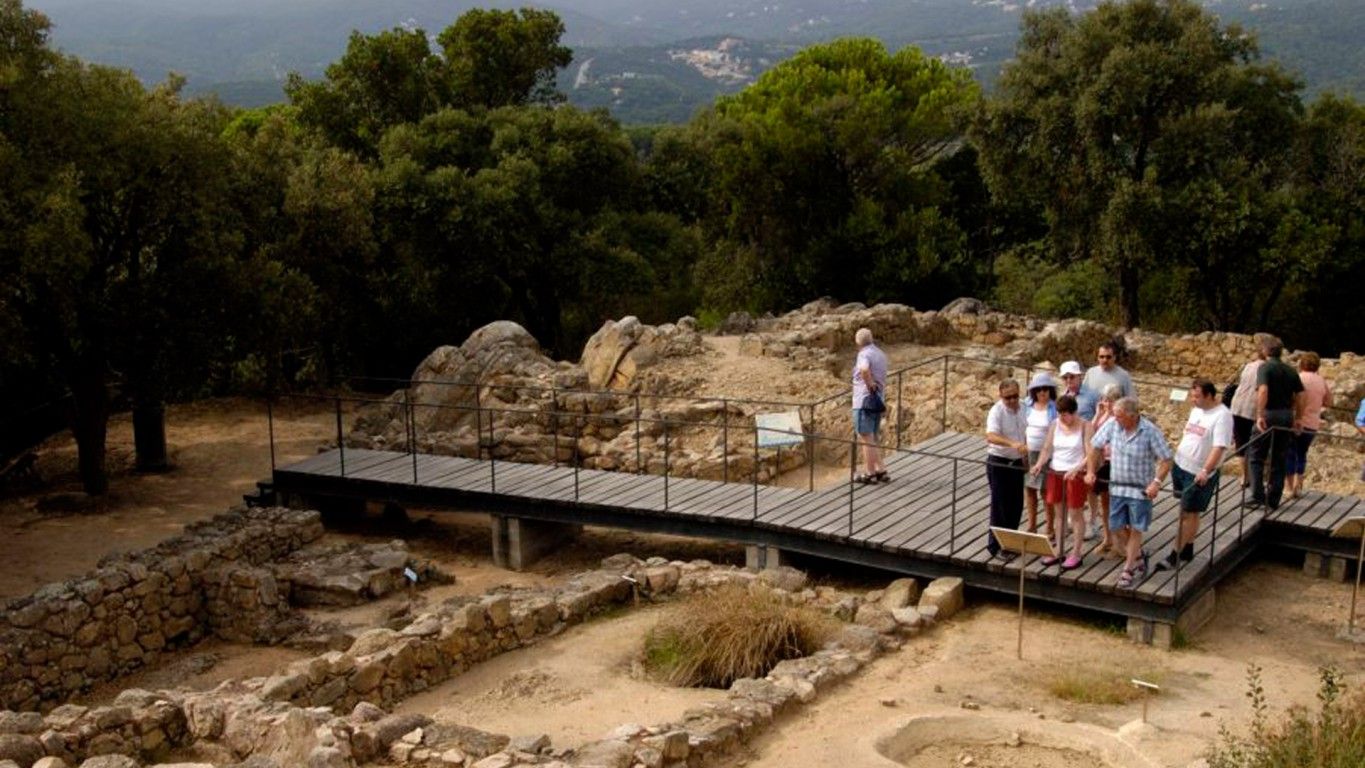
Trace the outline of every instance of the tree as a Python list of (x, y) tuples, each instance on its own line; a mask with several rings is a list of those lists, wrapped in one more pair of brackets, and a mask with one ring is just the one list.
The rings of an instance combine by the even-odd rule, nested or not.
[(432, 50), (425, 30), (397, 28), (370, 35), (352, 32), (344, 56), (327, 67), (323, 81), (311, 82), (291, 72), (284, 90), (297, 110), (297, 119), (337, 146), (371, 160), (377, 154), (380, 137), (392, 127), (416, 122), (444, 108), (475, 109), (527, 104), (552, 104), (563, 99), (554, 90), (556, 70), (571, 63), (571, 50), (558, 44), (565, 27), (554, 12), (527, 8), (518, 12), (474, 9), (465, 13), (439, 35), (440, 55)]
[(467, 108), (476, 106), (495, 107), (529, 104), (554, 104), (564, 99), (554, 88), (557, 71), (572, 62), (572, 51), (558, 43), (566, 28), (553, 11), (528, 8), (518, 10), (474, 9), (466, 12), (440, 34), (438, 40), (442, 46), (453, 89), (452, 105)]
[[(187, 377), (202, 380), (206, 361), (215, 357), (231, 325), (219, 302), (234, 286), (235, 225), (224, 198), (227, 163), (218, 138), (227, 113), (212, 103), (179, 101), (177, 80), (148, 93), (128, 72), (87, 65), (37, 49), (15, 56), (13, 40), (26, 38), (45, 46), (46, 21), (8, 1), (3, 7), (6, 86), (0, 93), (0, 161), (5, 237), (0, 242), (0, 301), (27, 331), (22, 343), (40, 370), (58, 371), (72, 394), (81, 478), (88, 493), (102, 493), (108, 486), (103, 464), (110, 381), (118, 379), (134, 402), (135, 424), (160, 426), (140, 417), (150, 409), (159, 414), (161, 399), (187, 385)], [(164, 445), (139, 439), (140, 446), (164, 457)], [(157, 457), (139, 453), (145, 464), (157, 464)]]
[(752, 87), (719, 101), (713, 110), (700, 116), (692, 126), (697, 148), (709, 161), (707, 187), (711, 204), (703, 220), (714, 247), (701, 268), (710, 275), (708, 300), (714, 305), (746, 304), (753, 310), (795, 305), (823, 292), (869, 300), (926, 296), (926, 281), (943, 272), (962, 252), (961, 231), (937, 209), (946, 190), (932, 167), (957, 141), (953, 113), (976, 98), (976, 89), (966, 70), (954, 70), (910, 47), (890, 55), (880, 43), (870, 39), (848, 39), (807, 48), (763, 75)]
[[(985, 101), (972, 131), (991, 190), (1003, 200), (1040, 201), (1048, 222), (1047, 247), (1053, 258), (1064, 264), (1094, 258), (1118, 280), (1122, 319), (1131, 327), (1141, 322), (1140, 292), (1146, 270), (1173, 261), (1199, 272), (1202, 281), (1226, 275), (1232, 255), (1258, 254), (1267, 234), (1249, 232), (1239, 211), (1272, 204), (1263, 194), (1273, 187), (1281, 165), (1274, 156), (1293, 134), (1298, 84), (1273, 65), (1261, 64), (1255, 40), (1236, 26), (1224, 26), (1192, 0), (1135, 0), (1101, 3), (1093, 12), (1074, 17), (1064, 9), (1025, 13), (1016, 60), (1002, 71), (995, 97)], [(1179, 236), (1171, 237), (1169, 217), (1185, 217)], [(1221, 308), (1214, 315), (1229, 322), (1229, 309)]]

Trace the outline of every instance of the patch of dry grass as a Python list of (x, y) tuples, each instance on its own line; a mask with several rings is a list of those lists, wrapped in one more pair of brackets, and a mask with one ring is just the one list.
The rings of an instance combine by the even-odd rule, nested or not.
[(812, 608), (785, 604), (767, 589), (750, 590), (739, 586), (727, 586), (694, 597), (647, 635), (644, 645), (644, 667), (656, 678), (678, 686), (726, 688), (736, 679), (764, 676), (778, 662), (807, 655), (820, 648), (837, 627), (835, 620)]
[(1121, 705), (1140, 700), (1145, 693), (1130, 682), (1135, 678), (1158, 683), (1162, 674), (1156, 670), (1127, 667), (1111, 662), (1087, 662), (1052, 666), (1043, 672), (1042, 679), (1048, 692), (1059, 699), (1082, 704), (1107, 705)]

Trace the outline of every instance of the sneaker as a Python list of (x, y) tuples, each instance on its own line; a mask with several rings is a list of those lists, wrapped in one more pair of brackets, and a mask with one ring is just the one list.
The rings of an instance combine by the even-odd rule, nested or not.
[(1040, 559), (1041, 566), (1048, 567), (1056, 564), (1061, 561), (1061, 558), (1052, 556), (1046, 556)]
[(1157, 562), (1154, 570), (1159, 571), (1167, 569), (1175, 569), (1179, 561), (1179, 553), (1173, 548), (1166, 557)]
[(1179, 556), (1182, 561), (1187, 562), (1193, 561), (1194, 557), (1194, 547), (1192, 542), (1186, 544), (1182, 549)]
[(1073, 555), (1066, 558), (1066, 560), (1062, 563), (1061, 568), (1063, 571), (1067, 571), (1075, 569), (1081, 566), (1083, 562), (1082, 558)]
[(1098, 521), (1092, 521), (1083, 539), (1085, 541), (1091, 541), (1100, 537), (1101, 533), (1100, 525)]

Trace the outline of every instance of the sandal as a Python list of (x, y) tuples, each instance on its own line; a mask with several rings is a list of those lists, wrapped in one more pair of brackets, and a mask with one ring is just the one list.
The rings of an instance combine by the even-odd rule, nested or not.
[(1061, 557), (1051, 556), (1045, 556), (1040, 560), (1040, 564), (1045, 567), (1049, 567), (1056, 564), (1061, 561)]
[(889, 483), (891, 479), (886, 471), (884, 470), (874, 473), (870, 476), (873, 482)]
[(1120, 588), (1131, 588), (1134, 581), (1134, 574), (1132, 570), (1124, 569), (1121, 572), (1116, 584)]
[(859, 483), (866, 484), (870, 484), (875, 482), (875, 475), (861, 473), (854, 476), (854, 480)]

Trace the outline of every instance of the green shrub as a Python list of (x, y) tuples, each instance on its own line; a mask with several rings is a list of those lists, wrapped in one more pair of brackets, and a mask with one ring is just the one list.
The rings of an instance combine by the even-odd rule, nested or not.
[(1252, 708), (1252, 721), (1249, 735), (1236, 736), (1225, 725), (1220, 731), (1220, 743), (1209, 753), (1210, 768), (1358, 768), (1365, 765), (1365, 694), (1343, 695), (1342, 674), (1334, 668), (1322, 668), (1318, 712), (1313, 714), (1302, 708), (1291, 709), (1280, 724), (1269, 724), (1267, 714), (1268, 708), (1258, 666), (1250, 665), (1248, 673), (1248, 694)]
[(737, 586), (729, 586), (691, 598), (672, 616), (650, 631), (644, 642), (644, 665), (655, 678), (680, 686), (726, 688), (736, 679), (764, 676), (777, 662), (809, 655), (823, 645), (834, 630), (834, 620), (814, 609), (785, 604), (767, 589), (750, 590)]

